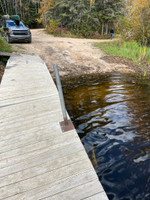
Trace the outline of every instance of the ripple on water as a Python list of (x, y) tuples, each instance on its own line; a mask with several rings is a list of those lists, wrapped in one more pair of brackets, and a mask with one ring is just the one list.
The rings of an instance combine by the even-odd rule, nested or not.
[(78, 133), (96, 171), (110, 200), (150, 200), (150, 88), (144, 80), (144, 82), (137, 80), (133, 77), (125, 77), (127, 75), (115, 74), (110, 76), (102, 76), (96, 79), (85, 82), (78, 86), (76, 85), (75, 89), (71, 88), (65, 90), (65, 99), (67, 108)]

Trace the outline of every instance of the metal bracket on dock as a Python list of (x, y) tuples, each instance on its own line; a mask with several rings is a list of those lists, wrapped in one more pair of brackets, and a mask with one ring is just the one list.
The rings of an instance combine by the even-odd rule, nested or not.
[(64, 98), (63, 94), (62, 87), (59, 74), (58, 65), (54, 65), (54, 69), (56, 80), (58, 90), (60, 99), (61, 107), (64, 121), (60, 122), (60, 127), (61, 125), (62, 132), (66, 132), (70, 130), (73, 130), (74, 128), (73, 124), (72, 124), (71, 120), (68, 120), (67, 118), (67, 114), (65, 105)]
[(71, 120), (68, 120), (60, 122), (60, 127), (61, 125), (62, 132), (66, 132), (74, 129), (74, 128), (73, 124)]

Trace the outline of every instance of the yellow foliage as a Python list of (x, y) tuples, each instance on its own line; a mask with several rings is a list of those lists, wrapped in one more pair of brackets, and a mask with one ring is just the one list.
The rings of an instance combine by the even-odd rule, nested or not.
[(96, 0), (90, 0), (90, 4), (91, 6), (94, 5), (95, 1)]
[(46, 26), (46, 28), (49, 34), (50, 33), (54, 33), (55, 29), (57, 28), (57, 24), (51, 19), (49, 22), (49, 25)]
[(45, 12), (47, 12), (48, 11), (51, 6), (52, 8), (53, 3), (57, 0), (42, 0), (41, 3), (41, 7), (38, 11), (38, 13), (41, 15), (40, 20), (41, 22), (45, 23), (45, 20), (44, 22), (45, 18)]
[(142, 11), (143, 7), (146, 7), (150, 4), (148, 0), (135, 0), (134, 2), (133, 0), (132, 9), (132, 14), (135, 15), (140, 15)]
[(42, 18), (38, 18), (37, 21), (39, 24), (42, 24)]
[(146, 9), (150, 8), (150, 1), (148, 0), (127, 0), (128, 5), (128, 9), (130, 21), (132, 25), (134, 32), (135, 38), (139, 40), (142, 37), (144, 39), (146, 33), (145, 29), (146, 31), (147, 28), (145, 24), (145, 9)]
[(39, 14), (45, 15), (44, 14), (53, 4), (56, 0), (42, 0), (41, 3), (41, 8), (39, 10)]
[(28, 7), (24, 7), (24, 10), (27, 12), (28, 11)]

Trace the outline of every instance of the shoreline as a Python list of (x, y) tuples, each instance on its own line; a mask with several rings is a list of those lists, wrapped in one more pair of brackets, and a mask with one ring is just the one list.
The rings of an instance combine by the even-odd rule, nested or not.
[[(98, 67), (97, 66), (97, 70), (92, 71), (94, 70), (91, 68), (86, 68), (86, 66), (82, 66), (78, 67), (78, 70), (68, 70), (70, 71), (61, 68), (61, 66), (57, 66), (59, 67), (60, 77), (63, 82), (68, 79), (78, 79), (84, 77), (88, 77), (88, 75), (91, 77), (95, 76), (104, 75), (109, 75), (113, 73), (120, 73), (138, 75), (140, 78), (141, 76), (145, 77), (145, 75), (148, 79), (150, 76), (150, 70), (148, 66), (143, 67), (132, 62), (125, 58), (122, 58), (117, 56), (113, 56), (105, 55), (105, 56), (101, 58), (103, 60), (108, 63), (113, 64), (120, 65), (124, 66), (121, 68), (120, 66), (118, 69), (114, 70), (104, 71), (100, 71)], [(55, 81), (55, 75), (53, 69), (48, 67), (49, 72), (51, 75), (54, 81)], [(4, 69), (2, 69), (4, 65), (3, 65), (1, 66), (0, 67), (0, 83), (4, 73)], [(63, 70), (63, 74), (62, 72)]]

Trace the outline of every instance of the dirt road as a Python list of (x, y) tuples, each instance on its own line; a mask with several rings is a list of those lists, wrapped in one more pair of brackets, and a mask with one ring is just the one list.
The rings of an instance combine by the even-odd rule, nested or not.
[(70, 38), (64, 38), (54, 37), (45, 33), (44, 29), (33, 29), (32, 32), (32, 44), (13, 44), (14, 49), (16, 49), (24, 53), (29, 54), (39, 55), (45, 62), (49, 69), (49, 70), (53, 76), (53, 65), (58, 63), (60, 74), (62, 77), (79, 75), (80, 74), (101, 73), (117, 71), (118, 72), (132, 72), (132, 69), (127, 66), (127, 65), (115, 63), (108, 63), (106, 57), (104, 61), (104, 58), (105, 54), (97, 48), (93, 46), (93, 42), (104, 42), (105, 40), (82, 39)]

